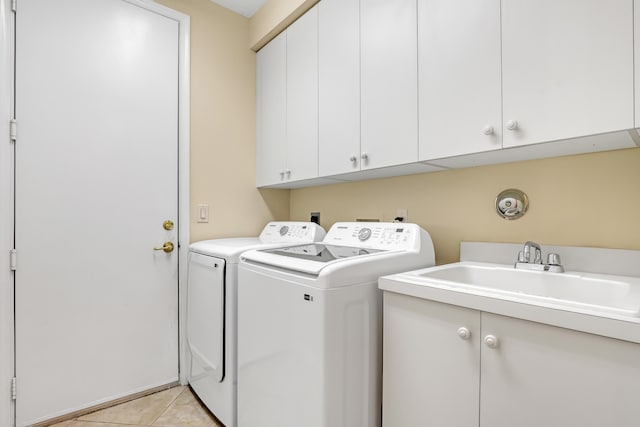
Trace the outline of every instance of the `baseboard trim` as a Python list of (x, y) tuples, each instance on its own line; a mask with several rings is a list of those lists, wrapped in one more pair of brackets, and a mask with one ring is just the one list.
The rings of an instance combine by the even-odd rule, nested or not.
[(67, 414), (44, 421), (35, 424), (31, 427), (47, 427), (59, 423), (72, 420), (78, 417), (113, 406), (131, 401), (154, 393), (172, 388), (176, 386), (180, 385), (179, 381), (174, 381), (174, 382), (129, 395), (80, 410)]

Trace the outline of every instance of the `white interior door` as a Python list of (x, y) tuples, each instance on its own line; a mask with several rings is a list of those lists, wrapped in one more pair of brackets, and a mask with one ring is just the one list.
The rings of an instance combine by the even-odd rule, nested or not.
[[(123, 0), (31, 0), (19, 2), (16, 33), (16, 114), (19, 132), (16, 148), (16, 247), (19, 255), (16, 276), (16, 374), (19, 391), (16, 406), (17, 426), (23, 426), (178, 380), (178, 250), (168, 253), (152, 250), (167, 241), (177, 245), (178, 173), (178, 64), (179, 22)], [(163, 229), (165, 219), (176, 223), (172, 231)]]

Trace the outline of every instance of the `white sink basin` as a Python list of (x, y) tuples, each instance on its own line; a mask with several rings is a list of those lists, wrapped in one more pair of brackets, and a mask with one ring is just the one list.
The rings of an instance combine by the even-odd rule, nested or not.
[(575, 272), (555, 273), (516, 269), (511, 266), (469, 262), (461, 262), (400, 274), (415, 283), (480, 294), (484, 296), (507, 297), (511, 296), (525, 302), (546, 302), (568, 308), (580, 308), (592, 311), (636, 317), (640, 317), (640, 278)]

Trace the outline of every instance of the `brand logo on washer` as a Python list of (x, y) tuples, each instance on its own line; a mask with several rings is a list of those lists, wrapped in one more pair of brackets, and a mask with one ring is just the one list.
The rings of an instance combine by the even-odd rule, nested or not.
[(313, 302), (313, 296), (312, 296), (308, 294), (304, 294), (304, 299), (305, 301), (309, 301)]

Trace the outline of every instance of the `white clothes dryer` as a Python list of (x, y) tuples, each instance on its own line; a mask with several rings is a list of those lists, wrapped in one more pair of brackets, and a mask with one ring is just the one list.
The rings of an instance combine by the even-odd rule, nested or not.
[(319, 241), (325, 236), (325, 231), (319, 225), (309, 222), (269, 222), (258, 237), (250, 238), (231, 238), (201, 241), (190, 245), (188, 268), (186, 322), (186, 333), (188, 353), (188, 382), (201, 400), (226, 427), (235, 427), (237, 423), (237, 267), (239, 255), (245, 251), (258, 248), (272, 248), (294, 244)]
[(376, 283), (381, 275), (434, 265), (435, 261), (432, 240), (427, 232), (414, 223), (335, 223), (322, 242), (275, 249), (252, 250), (241, 255), (238, 271), (239, 278), (238, 301), (238, 426), (246, 427), (379, 427), (381, 422), (382, 295)]

